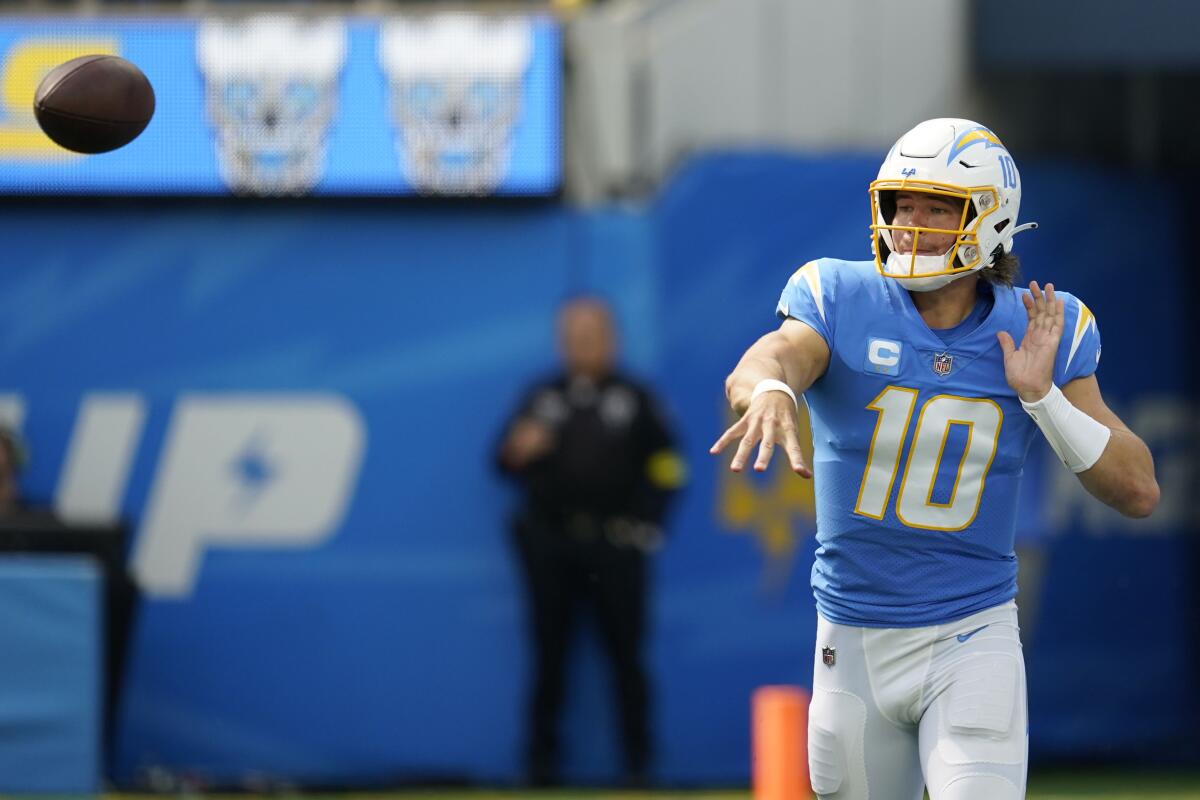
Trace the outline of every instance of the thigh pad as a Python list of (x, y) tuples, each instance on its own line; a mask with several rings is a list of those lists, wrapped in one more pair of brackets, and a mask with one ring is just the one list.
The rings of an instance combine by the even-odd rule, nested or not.
[(855, 695), (841, 690), (817, 688), (810, 707), (808, 751), (812, 790), (820, 797), (835, 797), (845, 788), (847, 796), (857, 796), (854, 792), (866, 792), (866, 773), (864, 743), (866, 728), (866, 707), (863, 700)]

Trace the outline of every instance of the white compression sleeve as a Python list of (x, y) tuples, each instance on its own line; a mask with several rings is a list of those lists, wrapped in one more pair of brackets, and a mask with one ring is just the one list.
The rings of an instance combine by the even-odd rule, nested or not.
[(1024, 409), (1033, 419), (1042, 431), (1052, 448), (1066, 466), (1076, 473), (1090, 469), (1101, 456), (1111, 436), (1111, 429), (1072, 405), (1057, 385), (1053, 385), (1047, 395), (1034, 403), (1021, 402)]

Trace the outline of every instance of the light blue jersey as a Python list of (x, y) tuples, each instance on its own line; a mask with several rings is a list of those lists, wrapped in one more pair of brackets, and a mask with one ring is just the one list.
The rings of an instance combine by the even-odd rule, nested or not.
[[(1028, 321), (1021, 297), (1027, 290), (993, 286), (993, 302), (952, 332), (934, 332), (923, 322), (902, 282), (879, 275), (873, 263), (823, 259), (806, 264), (791, 277), (781, 296), (777, 314), (805, 322), (824, 338), (832, 352), (827, 372), (805, 393), (813, 429), (818, 551), (811, 578), (820, 614), (834, 622), (856, 626), (910, 627), (942, 624), (1008, 601), (1016, 595), (1016, 558), (1013, 551), (1017, 495), (1024, 462), (1037, 428), (1006, 381), (997, 331), (1008, 331), (1019, 346)], [(1053, 380), (1060, 386), (1095, 372), (1101, 351), (1098, 329), (1092, 313), (1075, 297), (1058, 291), (1065, 303), (1066, 325), (1056, 361)]]

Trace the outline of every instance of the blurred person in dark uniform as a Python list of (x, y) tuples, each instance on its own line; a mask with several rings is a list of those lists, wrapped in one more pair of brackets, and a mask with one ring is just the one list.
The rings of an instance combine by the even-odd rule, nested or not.
[(649, 391), (616, 371), (617, 344), (610, 312), (602, 302), (587, 297), (569, 302), (560, 313), (558, 333), (564, 371), (531, 387), (506, 429), (497, 456), (501, 469), (516, 480), (524, 495), (513, 521), (514, 539), (526, 582), (535, 667), (527, 720), (527, 779), (537, 786), (559, 782), (559, 721), (563, 704), (568, 648), (585, 602), (595, 610), (602, 641), (615, 674), (626, 784), (639, 785), (648, 781), (651, 756), (648, 683), (642, 661), (648, 590), (647, 557), (662, 545), (664, 515), (675, 491), (683, 485), (685, 470), (663, 415)]

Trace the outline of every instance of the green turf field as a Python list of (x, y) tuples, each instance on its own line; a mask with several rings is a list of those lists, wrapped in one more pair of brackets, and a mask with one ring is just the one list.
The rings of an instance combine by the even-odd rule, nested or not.
[(1154, 800), (1158, 798), (1191, 799), (1200, 800), (1200, 774), (1138, 773), (1109, 773), (1096, 771), (1090, 772), (1034, 774), (1030, 776), (1028, 797), (1037, 800), (1056, 800), (1060, 798), (1105, 798), (1111, 800)]
[[(1083, 773), (1073, 772), (1039, 773), (1031, 776), (1027, 798), (1031, 800), (1066, 800), (1076, 798), (1102, 798), (1106, 800), (1200, 800), (1200, 774), (1173, 774), (1087, 771)], [(250, 794), (210, 795), (211, 800), (300, 800), (526, 800), (667, 800), (751, 800), (750, 791), (682, 791), (622, 792), (598, 790), (562, 789), (537, 791), (525, 790), (429, 790), (386, 793), (304, 794), (283, 793), (259, 796)], [(156, 800), (154, 795), (114, 795), (106, 795), (105, 800)], [(160, 796), (162, 800), (178, 800), (179, 796)], [(202, 795), (189, 795), (190, 800), (201, 800)]]

